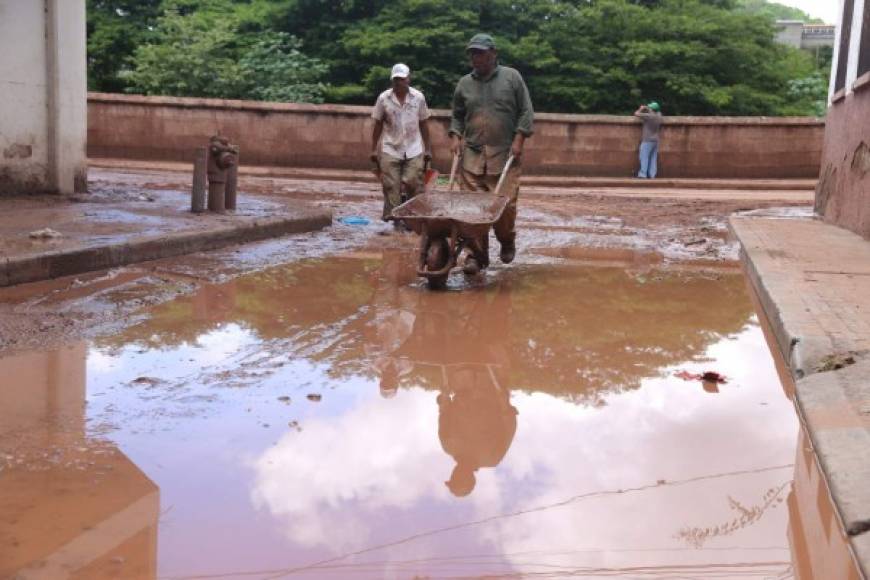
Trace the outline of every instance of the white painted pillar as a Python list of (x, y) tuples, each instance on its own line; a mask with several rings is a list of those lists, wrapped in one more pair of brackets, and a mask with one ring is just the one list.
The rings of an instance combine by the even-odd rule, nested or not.
[(72, 193), (86, 189), (87, 92), (85, 0), (0, 0), (0, 194), (36, 192)]
[(848, 55), (840, 55), (840, 45), (841, 41), (843, 13), (845, 8), (845, 0), (839, 0), (839, 9), (837, 13), (837, 18), (835, 22), (835, 39), (831, 70), (830, 74), (829, 91), (828, 106), (830, 106), (835, 89), (836, 78), (839, 65), (840, 58), (847, 58)]
[(852, 86), (857, 78), (860, 44), (862, 33), (865, 0), (854, 0), (854, 7), (850, 40), (848, 63), (845, 86), (847, 93), (852, 92)]
[(46, 82), (49, 117), (48, 130), (49, 188), (60, 193), (70, 193), (87, 190), (87, 178), (86, 139), (87, 135), (87, 76), (86, 53), (86, 19), (85, 0), (45, 0), (46, 30)]

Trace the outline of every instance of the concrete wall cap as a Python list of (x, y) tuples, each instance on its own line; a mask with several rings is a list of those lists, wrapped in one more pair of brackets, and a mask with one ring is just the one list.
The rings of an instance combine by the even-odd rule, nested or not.
[[(237, 100), (158, 96), (133, 95), (93, 92), (88, 94), (88, 102), (110, 104), (114, 103), (131, 105), (247, 111), (263, 113), (330, 113), (369, 117), (372, 107), (353, 105), (287, 103), (279, 103)], [(812, 117), (741, 117), (665, 116), (665, 124), (670, 126), (689, 125), (708, 126), (712, 125), (735, 126), (824, 126), (824, 119)], [(629, 116), (548, 113), (535, 113), (536, 122), (554, 122), (576, 124), (603, 124), (630, 125), (639, 124), (639, 120)], [(443, 109), (431, 110), (433, 118), (448, 119), (451, 111)]]

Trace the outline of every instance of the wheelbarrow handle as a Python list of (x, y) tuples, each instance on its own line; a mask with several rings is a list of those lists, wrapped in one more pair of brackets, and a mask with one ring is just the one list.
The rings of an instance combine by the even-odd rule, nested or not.
[(510, 154), (505, 164), (498, 181), (494, 190), (494, 195), (498, 195), (505, 179), (509, 169), (513, 163), (515, 159), (513, 154)]
[(457, 170), (458, 168), (460, 158), (459, 154), (454, 154), (452, 163), (450, 176), (448, 188), (448, 191), (452, 191), (455, 183)]

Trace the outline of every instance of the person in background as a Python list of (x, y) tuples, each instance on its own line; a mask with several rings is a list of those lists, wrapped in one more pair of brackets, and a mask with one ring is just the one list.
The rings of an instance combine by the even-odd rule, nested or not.
[[(392, 87), (379, 94), (372, 115), (374, 121), (371, 158), (381, 179), (384, 198), (382, 220), (387, 221), (390, 217), (393, 209), (403, 202), (402, 193), (411, 199), (423, 185), (425, 165), (431, 158), (430, 140), (428, 126), (429, 110), (423, 93), (410, 86), (410, 70), (407, 65), (400, 63), (393, 66), (391, 73)], [(396, 230), (402, 225), (395, 221)]]
[(661, 108), (657, 102), (651, 102), (647, 105), (641, 105), (633, 115), (642, 121), (642, 138), (639, 151), (640, 168), (638, 178), (655, 178), (657, 173), (657, 164), (659, 141), (659, 135), (662, 122)]

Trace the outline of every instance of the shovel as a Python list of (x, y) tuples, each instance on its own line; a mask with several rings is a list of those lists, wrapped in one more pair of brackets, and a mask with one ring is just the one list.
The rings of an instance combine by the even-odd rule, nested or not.
[(434, 190), (437, 185), (437, 180), (440, 174), (437, 170), (431, 167), (430, 162), (427, 161), (426, 166), (424, 172), (424, 193), (430, 193)]

